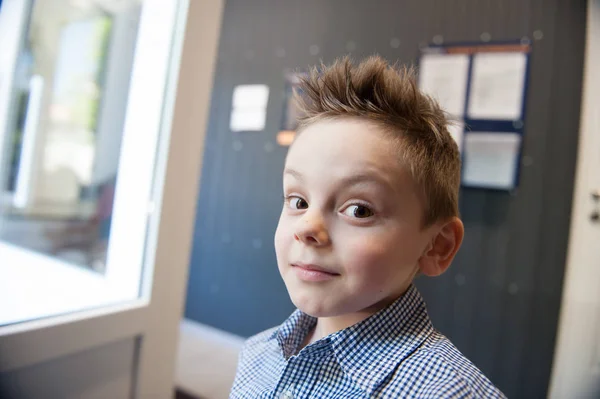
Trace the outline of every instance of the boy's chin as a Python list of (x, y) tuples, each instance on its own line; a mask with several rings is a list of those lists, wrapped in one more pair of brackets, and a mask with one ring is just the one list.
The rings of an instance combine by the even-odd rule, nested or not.
[(338, 316), (342, 313), (335, 305), (327, 303), (329, 301), (324, 301), (323, 298), (308, 298), (307, 296), (290, 293), (290, 297), (294, 305), (305, 314), (317, 318)]

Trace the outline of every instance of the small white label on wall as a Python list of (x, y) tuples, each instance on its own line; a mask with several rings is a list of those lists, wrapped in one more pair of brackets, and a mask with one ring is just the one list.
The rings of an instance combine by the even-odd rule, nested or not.
[(269, 88), (265, 85), (240, 85), (235, 88), (233, 93), (232, 108), (230, 122), (230, 129), (235, 132), (246, 131), (260, 131), (265, 129), (267, 102), (268, 104)]
[(509, 189), (515, 187), (521, 141), (521, 136), (516, 133), (493, 133), (473, 132), (465, 135), (464, 142), (464, 159), (462, 180), (464, 185), (484, 188)]
[(266, 114), (266, 109), (246, 110), (236, 109), (232, 111), (230, 123), (230, 129), (235, 132), (244, 131), (261, 131), (265, 128)]

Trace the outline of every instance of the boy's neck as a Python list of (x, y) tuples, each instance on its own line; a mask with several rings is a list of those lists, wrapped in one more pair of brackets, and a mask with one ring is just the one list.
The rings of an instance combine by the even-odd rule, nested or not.
[(381, 309), (369, 308), (362, 311), (355, 313), (332, 317), (324, 317), (318, 318), (317, 323), (311, 335), (312, 335), (310, 344), (329, 335), (347, 328), (364, 320), (376, 313)]
[(298, 351), (311, 344), (329, 335), (342, 330), (360, 322), (371, 316), (376, 312), (366, 310), (356, 313), (333, 317), (324, 317), (318, 318), (316, 325), (308, 333)]
[(306, 346), (319, 340), (329, 335), (352, 326), (366, 319), (390, 305), (403, 295), (408, 288), (408, 286), (402, 290), (402, 294), (391, 298), (387, 298), (361, 311), (332, 317), (319, 317), (315, 326), (306, 336), (302, 345), (298, 350), (298, 351)]

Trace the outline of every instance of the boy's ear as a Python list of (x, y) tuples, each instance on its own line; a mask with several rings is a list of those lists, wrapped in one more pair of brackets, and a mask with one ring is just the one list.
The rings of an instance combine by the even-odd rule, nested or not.
[(433, 277), (440, 275), (445, 272), (450, 265), (461, 245), (464, 235), (464, 226), (462, 222), (457, 216), (448, 221), (436, 230), (438, 230), (424, 253), (419, 260), (419, 269), (422, 274)]

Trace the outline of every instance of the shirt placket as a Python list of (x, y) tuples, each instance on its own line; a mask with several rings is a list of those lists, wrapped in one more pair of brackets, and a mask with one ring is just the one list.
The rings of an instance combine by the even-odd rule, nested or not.
[(320, 374), (319, 370), (324, 359), (331, 350), (330, 343), (323, 343), (312, 348), (306, 348), (310, 350), (289, 358), (274, 393), (273, 399), (297, 399), (308, 398)]
[(272, 397), (274, 399), (293, 399), (297, 397), (296, 390), (296, 385), (295, 381), (299, 379), (302, 372), (302, 360), (295, 356), (288, 359), (288, 360)]

